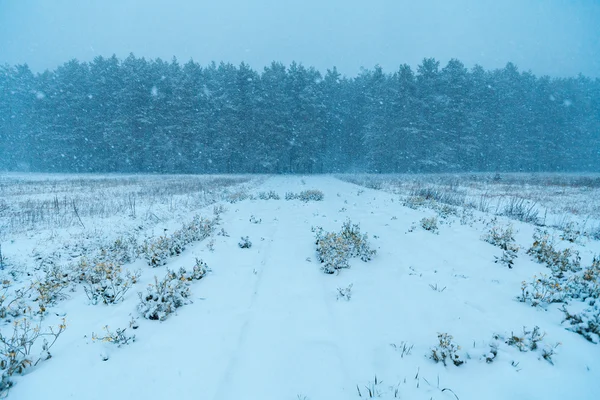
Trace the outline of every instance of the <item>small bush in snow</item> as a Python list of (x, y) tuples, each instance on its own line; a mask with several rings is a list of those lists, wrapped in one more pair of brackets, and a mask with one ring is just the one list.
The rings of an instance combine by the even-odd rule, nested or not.
[(38, 303), (40, 312), (44, 313), (47, 306), (55, 304), (58, 301), (67, 297), (63, 292), (70, 284), (69, 274), (62, 269), (59, 265), (54, 264), (54, 265), (44, 267), (45, 272), (44, 277), (33, 282), (32, 287), (35, 297), (34, 301)]
[(405, 206), (415, 210), (422, 206), (424, 206), (426, 202), (425, 198), (421, 196), (409, 196), (404, 200), (403, 205)]
[(250, 222), (254, 224), (260, 224), (262, 223), (262, 219), (259, 219), (257, 218), (253, 215), (251, 215), (249, 219), (249, 223)]
[(351, 300), (352, 294), (352, 290), (353, 284), (351, 284), (344, 288), (338, 287), (337, 290), (338, 292), (337, 297), (337, 301), (341, 298), (347, 301)]
[(319, 261), (323, 264), (322, 268), (325, 273), (331, 274), (340, 269), (349, 267), (348, 261), (352, 257), (357, 257), (366, 262), (370, 260), (377, 252), (371, 249), (367, 234), (361, 234), (359, 224), (353, 224), (348, 220), (343, 225), (340, 233), (326, 232), (320, 227), (312, 228), (316, 235), (316, 242)]
[(314, 189), (309, 190), (305, 190), (300, 192), (301, 193), (286, 192), (285, 197), (286, 200), (295, 200), (297, 199), (305, 202), (314, 201), (321, 201), (324, 199), (324, 195), (322, 191)]
[(565, 306), (561, 309), (565, 315), (563, 322), (569, 322), (568, 330), (575, 332), (581, 335), (589, 341), (596, 344), (600, 343), (600, 302), (595, 302), (592, 306), (585, 309), (581, 312), (572, 314), (567, 310)]
[(545, 307), (550, 304), (564, 302), (567, 297), (567, 295), (560, 280), (554, 276), (548, 276), (542, 273), (540, 277), (534, 276), (532, 282), (523, 281), (521, 285), (521, 296), (519, 297), (519, 301), (529, 303), (533, 306), (540, 306)]
[(17, 289), (11, 296), (7, 296), (8, 288), (7, 286), (0, 297), (0, 319), (4, 319), (8, 317), (16, 318), (22, 315), (27, 314), (32, 311), (30, 305), (24, 299), (29, 296), (32, 287)]
[(515, 335), (513, 332), (511, 335), (506, 341), (508, 345), (516, 347), (521, 352), (533, 351), (537, 350), (539, 346), (538, 344), (542, 341), (545, 336), (545, 334), (540, 333), (540, 329), (537, 325), (531, 331), (527, 331), (525, 327), (523, 327), (523, 335)]
[(95, 257), (100, 261), (107, 261), (116, 263), (120, 265), (126, 264), (134, 261), (138, 256), (138, 251), (139, 247), (136, 236), (130, 236), (126, 238), (122, 237), (117, 239), (113, 242), (106, 246), (101, 247), (97, 256)]
[(458, 353), (460, 346), (453, 342), (453, 337), (447, 333), (438, 333), (438, 339), (439, 343), (435, 346), (431, 348), (431, 353), (429, 358), (433, 360), (437, 363), (441, 361), (445, 367), (450, 360), (455, 366), (460, 366), (465, 362)]
[[(35, 325), (27, 318), (23, 318), (13, 323), (13, 330), (11, 336), (5, 336), (0, 332), (0, 369), (2, 372), (2, 377), (0, 383), (0, 395), (6, 395), (12, 384), (10, 377), (16, 373), (23, 373), (26, 368), (37, 365), (41, 361), (51, 358), (50, 349), (66, 328), (65, 320), (55, 328), (50, 326), (47, 330), (42, 330), (41, 325)], [(41, 338), (41, 352), (38, 344)], [(38, 350), (40, 353), (36, 354)]]
[(271, 191), (267, 192), (259, 192), (258, 197), (262, 200), (280, 200), (280, 196), (275, 192), (274, 191)]
[(102, 329), (105, 331), (104, 336), (99, 336), (92, 332), (92, 340), (110, 343), (120, 347), (123, 345), (128, 345), (136, 341), (136, 335), (129, 335), (125, 333), (127, 328), (117, 328), (115, 332), (110, 331), (109, 326), (107, 325)]
[(252, 244), (252, 242), (250, 241), (248, 236), (244, 237), (241, 237), (241, 239), (239, 243), (238, 244), (239, 247), (243, 249), (251, 248)]
[(225, 196), (225, 200), (232, 204), (249, 199), (250, 197), (247, 192), (243, 191), (239, 191), (232, 193), (228, 194)]
[(187, 280), (183, 279), (172, 271), (167, 270), (167, 273), (163, 279), (159, 280), (158, 277), (154, 277), (154, 284), (150, 284), (146, 294), (139, 292), (140, 303), (138, 305), (138, 310), (144, 318), (151, 320), (156, 320), (163, 321), (178, 308), (191, 302), (190, 298), (191, 294)]
[(208, 219), (195, 216), (191, 222), (183, 225), (181, 229), (175, 232), (170, 236), (165, 235), (151, 240), (146, 240), (142, 246), (141, 251), (150, 266), (155, 267), (165, 265), (170, 257), (176, 256), (182, 253), (187, 244), (203, 240), (211, 235), (214, 231), (216, 222)]
[(538, 262), (545, 263), (555, 276), (562, 277), (567, 272), (576, 272), (580, 270), (580, 260), (579, 253), (569, 248), (560, 251), (555, 249), (553, 242), (549, 235), (546, 231), (541, 231), (538, 229), (534, 234), (534, 242), (532, 246), (527, 252), (527, 254), (534, 256)]
[(573, 243), (580, 237), (582, 233), (580, 228), (579, 225), (573, 222), (569, 222), (563, 227), (563, 231), (560, 235), (560, 239)]
[(312, 201), (321, 201), (324, 199), (324, 195), (322, 191), (314, 189), (309, 189), (311, 190), (305, 190), (300, 192), (297, 197), (300, 200), (305, 202)]
[(503, 250), (503, 253), (501, 257), (496, 257), (496, 263), (500, 263), (511, 268), (513, 267), (514, 261), (517, 257), (519, 248), (515, 242), (513, 228), (510, 224), (504, 227), (499, 225), (493, 224), (489, 230), (482, 237), (483, 240)]
[(199, 280), (203, 278), (207, 273), (210, 270), (206, 263), (202, 260), (197, 258), (195, 260), (195, 264), (192, 269), (192, 271), (188, 271), (182, 267), (179, 269), (178, 276), (180, 280), (188, 281)]
[(423, 229), (424, 229), (433, 233), (437, 233), (438, 231), (438, 222), (437, 217), (433, 216), (435, 217), (425, 218), (421, 219), (420, 223)]
[(95, 261), (89, 262), (85, 259), (82, 259), (79, 264), (79, 279), (83, 284), (86, 295), (92, 304), (96, 304), (100, 302), (104, 304), (115, 304), (121, 301), (132, 286), (136, 283), (140, 275), (139, 270), (133, 273), (129, 272), (123, 273), (121, 266), (110, 262), (99, 262)]

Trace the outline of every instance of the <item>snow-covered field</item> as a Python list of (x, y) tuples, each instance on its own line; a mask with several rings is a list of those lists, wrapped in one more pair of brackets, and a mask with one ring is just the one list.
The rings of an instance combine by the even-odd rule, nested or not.
[[(2, 372), (15, 384), (7, 391), (9, 399), (324, 399), (382, 398), (427, 399), (600, 399), (600, 347), (593, 323), (588, 326), (589, 339), (568, 329), (563, 305), (573, 314), (595, 307), (600, 290), (600, 264), (593, 263), (600, 246), (592, 231), (599, 204), (598, 187), (522, 183), (521, 194), (535, 186), (535, 205), (546, 207), (559, 223), (548, 223), (548, 212), (539, 212), (538, 226), (501, 215), (506, 206), (486, 201), (488, 212), (480, 212), (482, 195), (494, 199), (517, 195), (519, 183), (481, 187), (459, 183), (452, 190), (467, 191), (462, 205), (448, 205), (418, 197), (414, 187), (404, 190), (397, 180), (360, 177), (371, 189), (328, 176), (228, 177), (96, 177), (97, 185), (87, 177), (9, 176), (0, 177), (0, 234), (3, 288), (2, 319)], [(358, 224), (376, 253), (367, 263), (352, 257), (350, 266), (325, 275), (318, 257), (315, 236), (319, 228), (338, 233), (346, 221)], [(89, 291), (99, 289), (80, 277), (88, 273), (82, 256), (91, 264), (112, 251), (126, 253), (122, 276), (131, 271), (130, 289), (113, 305), (90, 299)], [(161, 321), (145, 319), (138, 306), (152, 284), (182, 267), (188, 272), (168, 282), (180, 306)], [(14, 332), (23, 332), (23, 318), (31, 322), (41, 333), (62, 332), (46, 354), (41, 336), (22, 359), (31, 361), (7, 376), (10, 362), (20, 359), (5, 350)], [(557, 273), (527, 253), (537, 229), (546, 229), (547, 239), (570, 265)], [(176, 255), (154, 258), (143, 255), (158, 238), (178, 238)], [(511, 265), (502, 261), (506, 251), (484, 240), (491, 232), (506, 232), (512, 226)], [(285, 200), (286, 193), (315, 189), (325, 194), (322, 201)], [(549, 205), (559, 190), (573, 197), (577, 214)], [(183, 226), (193, 226), (195, 215), (207, 218), (205, 235), (179, 235)], [(199, 280), (188, 274), (201, 259), (210, 270)], [(551, 286), (534, 285), (542, 274), (555, 277)], [(281, 199), (260, 199), (273, 190)], [(248, 249), (240, 246), (245, 236), (253, 244)], [(446, 365), (431, 358), (447, 354)], [(135, 334), (135, 341), (118, 344)], [(116, 239), (129, 245), (112, 246)], [(425, 179), (418, 188), (431, 186)]]

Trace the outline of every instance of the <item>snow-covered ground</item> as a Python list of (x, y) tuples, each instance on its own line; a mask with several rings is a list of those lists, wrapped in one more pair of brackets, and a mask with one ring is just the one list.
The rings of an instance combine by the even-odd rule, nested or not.
[[(43, 273), (36, 266), (49, 256), (65, 269), (101, 244), (124, 235), (136, 236), (138, 241), (172, 232), (196, 214), (212, 218), (214, 201), (226, 207), (212, 236), (189, 245), (180, 255), (168, 259), (167, 265), (151, 268), (142, 257), (124, 266), (127, 271), (141, 270), (141, 276), (118, 305), (91, 304), (81, 285), (72, 282), (65, 298), (48, 307), (41, 323), (42, 329), (66, 319), (66, 328), (50, 351), (52, 357), (13, 375), (9, 399), (294, 399), (327, 400), (378, 397), (416, 399), (596, 399), (600, 397), (600, 346), (567, 329), (558, 303), (539, 308), (517, 300), (523, 281), (531, 281), (534, 275), (550, 271), (524, 252), (532, 245), (535, 226), (471, 209), (443, 216), (429, 207), (408, 208), (397, 193), (369, 189), (328, 176), (241, 179), (232, 186), (212, 186), (215, 196), (204, 196), (201, 203), (138, 203), (135, 216), (123, 206), (124, 213), (93, 220), (94, 212), (76, 219), (69, 208), (70, 222), (53, 230), (48, 223), (38, 229), (19, 230), (7, 223), (1, 240), (7, 296)], [(192, 301), (161, 322), (142, 318), (137, 309), (139, 293), (169, 270), (191, 269), (197, 259), (203, 259), (211, 270), (205, 277), (190, 284)], [(377, 253), (369, 262), (351, 259), (351, 268), (324, 275), (316, 254), (314, 226), (337, 232), (348, 219), (360, 225)], [(481, 239), (492, 224), (513, 224), (518, 252), (512, 269), (494, 261), (503, 251)], [(461, 365), (436, 363), (429, 357), (443, 332), (452, 335)], [(557, 240), (557, 247), (578, 249), (582, 267), (588, 267), (600, 249), (600, 242), (582, 235), (573, 243)], [(92, 338), (92, 333), (102, 336), (106, 324), (111, 332), (123, 327), (136, 341), (122, 346)], [(513, 339), (537, 326), (544, 335), (537, 348), (519, 350)], [(324, 201), (284, 200), (285, 193), (317, 188), (324, 193)], [(438, 232), (422, 229), (422, 219), (436, 216)], [(260, 200), (257, 193), (273, 191), (280, 195), (280, 200)], [(14, 328), (5, 319), (2, 334), (8, 337)], [(239, 248), (240, 238), (248, 236), (251, 248)], [(338, 292), (352, 285), (349, 301)], [(598, 203), (597, 197), (589, 196), (587, 202)], [(32, 192), (18, 196), (42, 196)], [(550, 348), (556, 353), (544, 358)], [(252, 194), (247, 200), (240, 193)]]

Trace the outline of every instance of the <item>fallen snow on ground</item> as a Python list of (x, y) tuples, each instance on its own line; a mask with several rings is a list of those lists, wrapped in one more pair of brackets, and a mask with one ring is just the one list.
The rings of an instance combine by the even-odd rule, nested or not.
[[(130, 270), (142, 269), (141, 278), (122, 303), (114, 305), (91, 305), (81, 287), (51, 309), (43, 324), (53, 324), (64, 315), (68, 327), (51, 350), (52, 358), (27, 369), (22, 376), (15, 375), (9, 399), (294, 399), (327, 400), (375, 397), (417, 399), (596, 399), (600, 397), (600, 346), (586, 341), (582, 336), (566, 330), (558, 306), (535, 308), (517, 301), (522, 281), (548, 269), (524, 253), (532, 242), (534, 226), (514, 221), (516, 240), (521, 247), (513, 269), (493, 262), (502, 250), (481, 240), (486, 222), (494, 216), (476, 212), (468, 224), (461, 224), (456, 216), (440, 222), (438, 234), (420, 228), (421, 219), (435, 215), (434, 210), (405, 208), (397, 195), (353, 185), (330, 177), (273, 177), (249, 191), (253, 194), (273, 190), (281, 196), (280, 200), (248, 199), (233, 203), (221, 202), (226, 208), (219, 226), (230, 236), (216, 235), (191, 245), (179, 256), (171, 258), (165, 266), (150, 268), (142, 258), (124, 267)], [(206, 277), (190, 285), (193, 303), (182, 307), (162, 323), (138, 318), (139, 329), (128, 328), (130, 319), (137, 318), (138, 295), (156, 276), (163, 277), (167, 269), (192, 268), (196, 258), (204, 260), (211, 270)], [(350, 267), (330, 276), (322, 272), (316, 254), (314, 227), (321, 226), (327, 231), (338, 231), (347, 219), (359, 224), (378, 253), (369, 262), (351, 259)], [(464, 365), (436, 363), (428, 357), (441, 332), (452, 335)], [(26, 264), (32, 248), (41, 245), (28, 234), (15, 235), (2, 243), (6, 257)], [(518, 335), (537, 326), (545, 335), (539, 349), (523, 352), (505, 343), (512, 334)], [(105, 325), (135, 333), (136, 342), (119, 348), (112, 343), (91, 341), (92, 332), (100, 334)], [(284, 200), (285, 192), (319, 189), (325, 194), (324, 201)], [(588, 240), (572, 245), (579, 249), (584, 266), (600, 251), (598, 241)], [(542, 347), (559, 344), (550, 362), (542, 357)], [(352, 286), (350, 301), (340, 298), (338, 290)], [(237, 243), (247, 235), (253, 246), (241, 249)], [(498, 352), (492, 362), (485, 361), (494, 342)], [(212, 216), (212, 206), (196, 210), (201, 215)]]

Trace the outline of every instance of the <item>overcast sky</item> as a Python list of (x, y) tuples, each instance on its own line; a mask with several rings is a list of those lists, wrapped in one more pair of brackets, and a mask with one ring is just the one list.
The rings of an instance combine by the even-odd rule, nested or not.
[(470, 67), (477, 63), (489, 69), (501, 67), (511, 60), (522, 70), (532, 70), (536, 75), (571, 76), (581, 73), (600, 78), (600, 0), (246, 0), (0, 0), (0, 63), (28, 63), (35, 72), (52, 68), (73, 58), (88, 62), (98, 55), (125, 57), (131, 52), (138, 56), (168, 59), (175, 55), (182, 63), (192, 58), (203, 65), (211, 61), (246, 62), (257, 70), (275, 60), (288, 64), (293, 60), (324, 70), (335, 65), (344, 74), (354, 76), (363, 68), (380, 64), (389, 73), (405, 62), (415, 67), (425, 57), (434, 57), (444, 64), (451, 58), (458, 58)]

